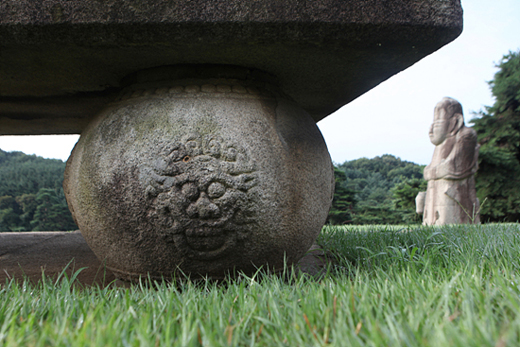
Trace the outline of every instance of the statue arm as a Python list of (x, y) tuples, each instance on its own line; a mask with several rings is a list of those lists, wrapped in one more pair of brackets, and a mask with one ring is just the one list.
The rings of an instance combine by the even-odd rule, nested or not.
[(456, 171), (455, 162), (454, 158), (450, 158), (450, 155), (449, 157), (441, 161), (441, 162), (436, 168), (435, 172), (436, 178), (434, 179), (448, 179), (454, 175)]
[(454, 161), (449, 157), (442, 160), (438, 165), (434, 166), (428, 165), (424, 170), (424, 179), (428, 181), (431, 180), (435, 180), (439, 179), (448, 178), (452, 175), (455, 170), (454, 165)]
[(473, 129), (465, 128), (467, 129), (464, 134), (457, 139), (457, 142), (450, 154), (444, 159), (432, 170), (431, 179), (463, 179), (475, 173), (477, 168), (478, 151), (478, 147), (476, 139)]
[(426, 166), (423, 172), (424, 179), (428, 181), (431, 180), (436, 179), (436, 167), (431, 167), (433, 166), (430, 165)]

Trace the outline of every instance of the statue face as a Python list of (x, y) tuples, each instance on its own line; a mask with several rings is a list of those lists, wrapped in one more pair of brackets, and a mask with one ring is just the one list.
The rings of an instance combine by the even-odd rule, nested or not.
[(443, 143), (447, 137), (449, 133), (450, 118), (446, 111), (442, 102), (436, 105), (434, 113), (434, 120), (430, 128), (429, 135), (431, 143), (437, 146)]

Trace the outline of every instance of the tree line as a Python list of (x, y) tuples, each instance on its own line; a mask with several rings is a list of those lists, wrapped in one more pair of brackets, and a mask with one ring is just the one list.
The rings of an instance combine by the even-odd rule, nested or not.
[(0, 231), (68, 231), (77, 229), (67, 205), (62, 186), (65, 164), (62, 160), (40, 158), (34, 155), (27, 155), (21, 152), (7, 152), (0, 150)]
[(331, 209), (329, 215), (328, 222), (332, 224), (411, 224), (420, 222), (420, 218), (415, 212), (415, 198), (419, 191), (426, 191), (426, 182), (422, 177), (424, 166), (403, 160), (389, 154), (371, 159), (363, 158), (346, 162), (335, 166), (335, 192)]
[(493, 80), (489, 82), (495, 101), (493, 105), (476, 114), (477, 118), (472, 120), (473, 126), (477, 133), (480, 146), (479, 157), (479, 169), (476, 176), (476, 183), (477, 195), (481, 202), (481, 220), (497, 222), (516, 222), (520, 220), (520, 87), (520, 51), (506, 54), (497, 66), (499, 69)]

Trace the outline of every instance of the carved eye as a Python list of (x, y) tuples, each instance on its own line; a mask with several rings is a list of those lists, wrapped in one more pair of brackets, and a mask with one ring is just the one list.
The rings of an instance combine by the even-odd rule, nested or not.
[(190, 141), (186, 143), (187, 154), (192, 156), (196, 156), (200, 154), (200, 150), (199, 145), (196, 141)]
[(235, 161), (236, 159), (237, 153), (236, 149), (231, 147), (230, 149), (229, 147), (226, 154), (227, 160), (231, 161)]
[(223, 196), (226, 190), (225, 186), (222, 184), (218, 182), (214, 182), (210, 184), (207, 190), (207, 193), (209, 197), (214, 199)]
[(183, 157), (184, 155), (184, 151), (185, 150), (178, 149), (171, 151), (171, 153), (169, 155), (170, 159), (175, 161)]
[(182, 192), (184, 196), (191, 200), (195, 200), (198, 197), (199, 193), (197, 186), (193, 183), (192, 182), (188, 182), (182, 186)]
[(213, 156), (218, 157), (220, 154), (220, 144), (215, 140), (211, 140), (208, 147), (209, 147), (209, 153)]

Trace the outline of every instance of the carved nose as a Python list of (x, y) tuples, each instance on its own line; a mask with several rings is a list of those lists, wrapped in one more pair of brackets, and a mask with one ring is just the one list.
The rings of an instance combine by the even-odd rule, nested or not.
[(200, 197), (187, 208), (187, 212), (190, 217), (193, 218), (207, 219), (216, 218), (220, 216), (220, 210), (218, 206), (211, 202), (211, 201), (208, 197), (205, 192), (201, 192)]

